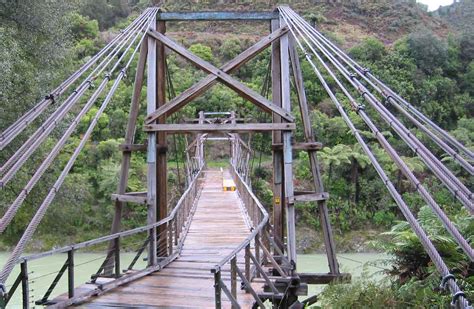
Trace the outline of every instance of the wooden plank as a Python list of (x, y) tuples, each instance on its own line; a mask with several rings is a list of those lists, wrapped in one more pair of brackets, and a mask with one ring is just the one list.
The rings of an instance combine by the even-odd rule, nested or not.
[(311, 202), (327, 200), (329, 198), (329, 194), (326, 192), (321, 192), (317, 193), (313, 192), (313, 193), (300, 194), (296, 194), (296, 191), (295, 194), (293, 198), (293, 202)]
[(167, 21), (232, 21), (230, 20), (239, 21), (263, 21), (267, 20), (276, 19), (280, 16), (278, 12), (260, 12), (244, 11), (240, 12), (222, 11), (202, 11), (200, 12), (162, 12), (158, 13), (157, 18), (158, 20)]
[(298, 274), (302, 282), (309, 284), (328, 284), (337, 282), (338, 283), (350, 283), (351, 281), (351, 274), (349, 273), (341, 273), (337, 274), (325, 273), (300, 273)]
[(146, 205), (147, 201), (146, 196), (146, 192), (144, 192), (144, 193), (140, 195), (124, 194), (113, 194), (111, 195), (111, 199), (114, 201), (126, 202), (130, 202), (139, 204), (143, 204)]
[[(183, 92), (167, 104), (150, 114), (145, 118), (145, 122), (149, 123), (162, 115), (169, 116), (203, 93), (217, 82), (217, 75), (211, 74)], [(287, 32), (289, 28), (284, 28), (278, 29), (277, 27), (273, 33), (263, 38), (258, 42), (221, 67), (221, 70), (226, 73), (231, 73), (246, 63), (266, 48), (274, 41)]]
[[(312, 150), (321, 150), (322, 148), (322, 143), (318, 142), (304, 142), (302, 143), (292, 143), (292, 149), (295, 150), (307, 150), (305, 151)], [(278, 150), (282, 150), (283, 148), (283, 144), (281, 143), (275, 143), (277, 144), (272, 144), (272, 149)]]
[[(125, 152), (146, 152), (147, 150), (147, 144), (121, 144), (118, 146), (120, 151)], [(158, 152), (165, 152), (169, 149), (167, 148), (169, 147), (161, 145), (157, 145), (156, 148)]]
[(295, 130), (296, 127), (294, 123), (256, 123), (252, 124), (163, 124), (145, 125), (144, 130), (148, 132), (155, 132), (159, 131), (171, 133), (194, 133), (231, 132), (244, 132), (267, 131), (290, 131)]
[[(273, 112), (278, 114), (283, 118), (291, 122), (294, 121), (294, 117), (291, 115), (291, 111), (285, 110), (277, 106), (276, 106), (256, 92), (218, 68), (208, 62), (205, 61), (192, 53), (169, 38), (151, 29), (147, 32), (150, 36), (158, 40), (177, 53), (191, 62), (196, 66), (201, 69), (216, 76), (223, 83), (244, 98), (248, 100), (267, 112)], [(147, 124), (150, 120), (146, 119)]]

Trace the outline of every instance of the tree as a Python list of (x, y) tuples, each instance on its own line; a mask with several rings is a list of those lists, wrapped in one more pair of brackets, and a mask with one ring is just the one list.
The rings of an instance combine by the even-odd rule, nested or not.
[(375, 38), (370, 37), (363, 40), (364, 41), (350, 50), (350, 54), (356, 58), (360, 60), (373, 62), (382, 60), (382, 58), (386, 55), (386, 51), (385, 46), (382, 42)]
[(189, 50), (194, 54), (198, 56), (204, 60), (209, 62), (212, 61), (213, 57), (212, 51), (210, 47), (199, 43), (198, 44), (194, 44), (190, 46)]
[(438, 68), (444, 68), (447, 61), (447, 44), (441, 40), (432, 32), (426, 29), (422, 29), (409, 35), (407, 42), (408, 43), (410, 56), (415, 60), (418, 68), (427, 74), (431, 74)]
[(325, 165), (328, 169), (328, 177), (330, 183), (331, 181), (333, 168), (340, 166), (344, 164), (351, 164), (350, 158), (351, 148), (344, 144), (339, 144), (331, 148), (325, 146), (319, 153), (319, 157), (323, 165)]
[(359, 175), (360, 171), (366, 168), (369, 163), (370, 165), (370, 160), (368, 156), (364, 154), (361, 146), (358, 142), (352, 146), (351, 152), (349, 153), (349, 157), (351, 161), (351, 179), (354, 186), (354, 203), (358, 203), (360, 199), (360, 188)]

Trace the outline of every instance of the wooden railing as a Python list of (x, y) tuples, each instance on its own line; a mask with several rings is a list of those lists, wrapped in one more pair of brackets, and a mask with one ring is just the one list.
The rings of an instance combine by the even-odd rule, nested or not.
[[(241, 286), (246, 292), (252, 295), (257, 305), (263, 308), (265, 307), (261, 295), (258, 294), (252, 285), (253, 278), (262, 278), (271, 290), (270, 294), (268, 298), (275, 298), (280, 299), (284, 296), (277, 288), (265, 270), (265, 265), (270, 265), (278, 274), (281, 278), (287, 278), (289, 271), (289, 264), (280, 249), (274, 242), (271, 236), (271, 227), (269, 223), (269, 215), (268, 213), (243, 178), (237, 171), (235, 166), (232, 166), (231, 171), (233, 177), (239, 194), (243, 203), (251, 224), (251, 234), (229, 254), (210, 270), (214, 275), (215, 299), (215, 304), (216, 308), (222, 308), (222, 291), (231, 303), (233, 308), (240, 308), (237, 290), (237, 284), (240, 278)], [(230, 270), (230, 288), (223, 279), (222, 273)], [(280, 256), (281, 265), (275, 260), (274, 255)]]
[[(22, 257), (19, 261), (20, 267), (20, 272), (8, 292), (4, 294), (2, 306), (7, 306), (15, 292), (21, 284), (22, 288), (22, 302), (23, 308), (29, 308), (30, 303), (28, 269), (29, 262), (58, 254), (67, 253), (67, 259), (53, 280), (43, 297), (34, 303), (38, 305), (51, 305), (50, 296), (67, 270), (67, 297), (54, 305), (63, 307), (82, 302), (95, 295), (100, 295), (106, 291), (157, 271), (173, 261), (180, 254), (196, 205), (196, 199), (200, 193), (200, 189), (198, 185), (198, 179), (202, 170), (202, 166), (195, 174), (190, 184), (179, 200), (169, 216), (155, 223), (91, 240), (37, 254)], [(96, 251), (110, 242), (114, 243), (113, 248), (107, 251), (105, 258), (98, 271), (92, 275), (90, 283), (94, 283), (96, 288), (87, 292), (76, 295), (75, 276), (76, 268), (74, 262), (75, 253), (79, 250)], [(148, 246), (152, 232), (160, 229), (160, 233), (156, 235), (157, 240), (162, 238), (166, 243), (166, 249), (158, 251), (159, 261), (156, 265), (148, 265), (140, 270), (135, 270), (136, 263)], [(124, 253), (124, 249), (121, 250), (121, 240), (127, 237), (135, 238), (140, 234), (144, 234), (136, 253), (126, 269), (121, 269), (121, 253)], [(99, 282), (99, 277), (107, 277), (116, 279)], [(108, 265), (112, 265), (113, 269), (107, 269)], [(112, 258), (114, 263), (109, 263)]]

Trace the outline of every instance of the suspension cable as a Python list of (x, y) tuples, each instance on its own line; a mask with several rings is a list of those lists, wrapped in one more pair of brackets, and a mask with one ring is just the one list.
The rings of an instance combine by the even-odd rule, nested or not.
[[(279, 7), (279, 10), (285, 20), (290, 26), (290, 30), (299, 46), (305, 54), (307, 60), (310, 64), (315, 72), (318, 78), (348, 126), (368, 156), (372, 164), (381, 178), (412, 228), (420, 240), (423, 246), (438, 270), (444, 278), (449, 274), (449, 270), (431, 241), (414, 216), (408, 206), (394, 186), (364, 140), (359, 132), (354, 125), (345, 111), (342, 105), (328, 85), (325, 79), (308, 54), (293, 30), (298, 28), (286, 12), (292, 11), (286, 7)], [(457, 301), (464, 307), (468, 307), (469, 304), (461, 290), (453, 278), (449, 278), (447, 282), (452, 295), (459, 295)]]
[[(38, 225), (44, 216), (46, 211), (56, 195), (77, 158), (83, 148), (91, 135), (101, 115), (110, 102), (120, 82), (125, 75), (125, 73), (133, 59), (140, 46), (142, 41), (146, 38), (146, 31), (154, 20), (158, 9), (147, 9), (146, 13), (153, 12), (147, 19), (147, 23), (145, 23), (139, 32), (128, 46), (126, 50), (120, 58), (120, 62), (134, 43), (135, 47), (132, 52), (128, 61), (119, 74), (110, 90), (89, 126), (80, 143), (76, 148), (60, 175), (28, 225), (20, 240), (7, 260), (0, 274), (0, 285), (4, 285), (19, 258), (25, 249), (26, 245), (33, 235)], [(135, 42), (141, 33), (142, 35), (137, 45)]]
[[(6, 169), (10, 168), (3, 176), (0, 181), (0, 188), (6, 185), (23, 165), (26, 161), (42, 143), (47, 137), (78, 101), (87, 90), (92, 87), (92, 83), (103, 70), (108, 66), (111, 61), (120, 51), (125, 45), (138, 31), (150, 13), (148, 13), (133, 24), (132, 31), (125, 34), (124, 38), (113, 50), (89, 75), (70, 96), (45, 122), (8, 160), (0, 169), (0, 173), (5, 172)], [(118, 61), (109, 72), (112, 73), (116, 68), (119, 63)], [(104, 78), (108, 78), (107, 74)]]
[[(460, 200), (462, 204), (468, 208), (471, 213), (474, 213), (474, 206), (472, 202), (472, 194), (467, 187), (444, 166), (414, 135), (410, 132), (387, 110), (377, 100), (360, 82), (351, 78), (349, 72), (337, 62), (337, 60), (329, 56), (327, 57), (362, 96), (366, 101), (370, 103), (383, 118), (420, 157), (435, 174), (440, 179), (441, 179), (448, 189)], [(328, 69), (328, 67), (305, 37), (305, 41), (313, 53), (317, 56), (319, 61)], [(347, 96), (348, 93), (337, 78), (333, 76), (338, 84)], [(315, 43), (319, 49), (320, 45), (319, 46)]]

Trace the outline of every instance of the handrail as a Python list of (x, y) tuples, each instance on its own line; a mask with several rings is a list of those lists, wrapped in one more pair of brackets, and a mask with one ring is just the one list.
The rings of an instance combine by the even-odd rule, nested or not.
[[(229, 254), (220, 261), (212, 270), (220, 269), (224, 265), (228, 263), (233, 257), (237, 255), (237, 253), (244, 249), (264, 228), (267, 224), (269, 220), (269, 216), (268, 213), (258, 199), (254, 194), (249, 187), (244, 181), (239, 173), (238, 174), (233, 165), (231, 171), (235, 174), (239, 181), (236, 184), (237, 186), (242, 185), (251, 198), (256, 204), (263, 215), (263, 218), (256, 228), (254, 228), (251, 234), (236, 248)], [(244, 191), (238, 190), (242, 193)], [(255, 224), (255, 222), (252, 223)]]
[[(19, 258), (17, 262), (21, 265), (21, 270), (15, 282), (8, 292), (4, 291), (0, 303), (0, 307), (6, 306), (21, 283), (23, 303), (26, 307), (30, 300), (29, 294), (27, 265), (29, 261), (35, 260), (58, 253), (67, 253), (67, 259), (53, 280), (43, 297), (34, 303), (41, 305), (50, 304), (49, 297), (58, 284), (63, 275), (67, 273), (68, 298), (56, 304), (61, 307), (68, 306), (109, 289), (127, 283), (133, 278), (137, 278), (158, 270), (164, 267), (176, 258), (181, 252), (186, 234), (190, 227), (191, 217), (196, 206), (196, 198), (199, 194), (197, 183), (203, 166), (202, 164), (194, 175), (190, 184), (167, 217), (155, 223), (120, 232), (56, 249)], [(162, 225), (166, 226), (161, 233), (155, 237), (166, 240), (166, 244), (161, 253), (168, 257), (155, 264), (150, 264), (144, 269), (130, 273), (126, 272), (132, 269), (142, 254), (153, 234), (149, 232), (149, 236), (145, 240), (144, 244), (140, 247), (128, 268), (124, 271), (120, 266), (120, 238), (152, 230)], [(74, 272), (75, 274), (74, 258), (75, 252), (79, 249), (88, 247), (109, 241), (115, 242), (113, 248), (108, 250), (107, 254), (102, 264), (97, 272), (91, 276), (91, 282), (96, 284), (97, 288), (75, 296)], [(115, 280), (105, 283), (96, 283), (97, 278), (104, 275), (115, 277)], [(113, 261), (111, 266), (109, 261)]]
[(52, 250), (40, 253), (22, 257), (17, 261), (17, 265), (18, 264), (24, 261), (29, 261), (38, 259), (47, 256), (60, 253), (64, 253), (71, 250), (75, 250), (87, 247), (115, 239), (121, 237), (128, 236), (152, 229), (169, 222), (174, 218), (177, 212), (182, 206), (184, 203), (185, 198), (193, 188), (197, 181), (198, 177), (202, 170), (202, 166), (186, 190), (178, 201), (176, 206), (173, 209), (169, 216), (153, 224), (151, 224), (120, 232), (75, 244)]
[[(252, 224), (251, 233), (238, 246), (211, 269), (211, 273), (214, 273), (215, 304), (216, 308), (222, 308), (222, 301), (221, 297), (223, 291), (231, 303), (233, 308), (240, 308), (237, 298), (237, 278), (241, 278), (240, 279), (246, 292), (250, 293), (253, 297), (255, 301), (260, 307), (264, 308), (263, 301), (254, 289), (251, 284), (254, 277), (260, 277), (264, 279), (266, 283), (270, 288), (272, 293), (267, 293), (264, 297), (280, 299), (284, 296), (270, 279), (263, 267), (267, 263), (272, 265), (273, 269), (277, 271), (282, 278), (286, 278), (287, 274), (279, 264), (275, 260), (271, 252), (269, 234), (266, 229), (270, 229), (269, 218), (269, 214), (252, 191), (250, 187), (239, 173), (235, 164), (231, 164), (231, 172), (234, 177), (237, 189), (243, 202), (245, 208)], [(230, 264), (230, 289), (222, 279), (222, 269), (226, 264)], [(245, 250), (245, 258), (244, 269), (240, 269), (237, 262), (239, 252)], [(254, 245), (253, 252), (251, 247), (252, 241)], [(279, 248), (273, 248), (276, 253)], [(284, 256), (281, 261), (284, 262)]]

